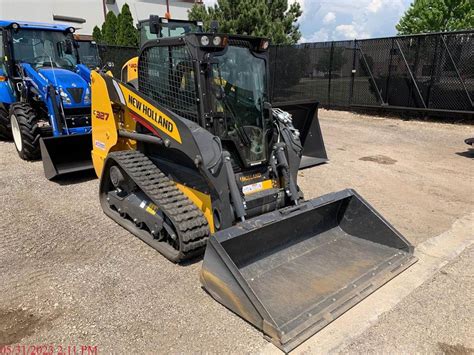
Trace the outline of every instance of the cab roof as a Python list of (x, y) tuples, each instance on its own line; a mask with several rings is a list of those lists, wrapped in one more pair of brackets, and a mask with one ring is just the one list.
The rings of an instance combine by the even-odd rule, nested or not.
[(64, 31), (73, 26), (68, 25), (64, 24), (56, 24), (46, 23), (34, 22), (14, 20), (0, 20), (0, 27), (7, 27), (14, 23), (15, 23), (19, 24), (20, 28), (42, 29), (46, 30), (59, 31)]

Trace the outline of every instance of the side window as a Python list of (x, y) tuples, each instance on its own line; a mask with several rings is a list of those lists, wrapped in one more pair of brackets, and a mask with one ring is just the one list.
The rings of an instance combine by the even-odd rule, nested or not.
[(142, 52), (139, 62), (139, 86), (141, 91), (161, 104), (165, 107), (190, 120), (197, 122), (198, 118), (198, 109), (196, 97), (195, 82), (195, 76), (192, 59), (185, 46), (172, 46), (170, 47), (151, 47)]

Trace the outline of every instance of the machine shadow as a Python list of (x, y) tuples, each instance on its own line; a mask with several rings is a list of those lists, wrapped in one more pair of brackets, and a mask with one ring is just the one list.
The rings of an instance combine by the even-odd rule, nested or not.
[(94, 171), (95, 170), (86, 170), (88, 171), (83, 171), (75, 173), (68, 174), (57, 177), (51, 181), (60, 185), (63, 186), (73, 185), (90, 181), (96, 179), (97, 179), (97, 177)]
[(456, 152), (455, 154), (459, 155), (460, 156), (473, 159), (474, 157), (474, 149), (468, 149), (467, 151), (461, 152)]

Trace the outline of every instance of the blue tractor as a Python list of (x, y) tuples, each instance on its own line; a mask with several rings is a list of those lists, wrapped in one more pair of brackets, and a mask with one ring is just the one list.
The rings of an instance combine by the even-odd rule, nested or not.
[(0, 20), (0, 135), (5, 139), (13, 139), (20, 158), (30, 161), (42, 158), (46, 177), (50, 179), (60, 175), (91, 169), (91, 112), (90, 69), (81, 62), (78, 49), (79, 45), (73, 35), (75, 28), (64, 25)]

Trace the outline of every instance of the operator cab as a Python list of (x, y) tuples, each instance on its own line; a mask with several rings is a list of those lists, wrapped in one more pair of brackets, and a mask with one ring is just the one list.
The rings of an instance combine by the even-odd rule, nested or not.
[(15, 77), (19, 76), (18, 69), (21, 63), (30, 64), (33, 69), (37, 70), (45, 68), (57, 68), (69, 70), (75, 70), (76, 66), (80, 63), (80, 59), (78, 49), (78, 45), (73, 36), (74, 31), (74, 27), (66, 27), (59, 29), (47, 27), (42, 28), (40, 25), (30, 26), (23, 24), (13, 23), (4, 29), (4, 42), (5, 50), (8, 55), (9, 60), (5, 63), (10, 73)]
[[(150, 39), (143, 45), (138, 64), (138, 84), (139, 90), (171, 110), (195, 122), (220, 138), (224, 149), (230, 152), (235, 170), (247, 170), (264, 165), (269, 159), (269, 148), (273, 141), (275, 127), (271, 123), (272, 117), (268, 91), (268, 51), (269, 43), (268, 39), (245, 36), (197, 32), (185, 32), (179, 31), (183, 34), (176, 37), (161, 38), (159, 42)], [(151, 19), (148, 23), (150, 33), (158, 35), (171, 30), (168, 23), (163, 23), (163, 19)], [(200, 90), (210, 93), (201, 97)], [(172, 30), (177, 31), (178, 26), (174, 26)]]

